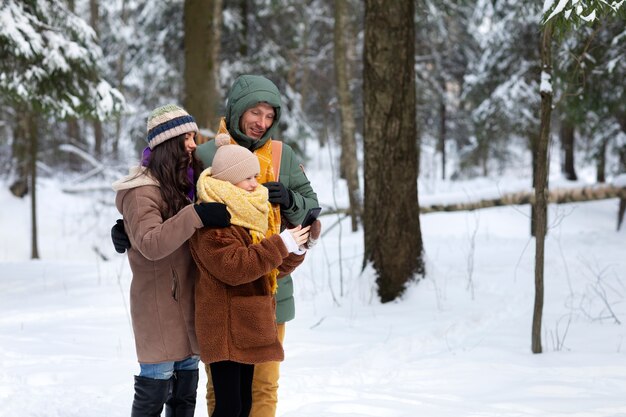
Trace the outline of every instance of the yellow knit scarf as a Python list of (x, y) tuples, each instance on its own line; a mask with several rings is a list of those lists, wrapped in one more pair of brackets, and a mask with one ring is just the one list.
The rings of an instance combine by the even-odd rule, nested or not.
[[(260, 184), (277, 181), (279, 180), (275, 178), (272, 163), (272, 142), (271, 137), (263, 146), (253, 151), (253, 152), (258, 158), (260, 165), (260, 173), (257, 179)], [(281, 222), (280, 207), (278, 204), (272, 204), (272, 216), (274, 217), (277, 228), (274, 232), (276, 233), (280, 233), (280, 226)], [(235, 140), (231, 137), (227, 130), (225, 118), (221, 117), (220, 124), (218, 130), (217, 135), (224, 134), (230, 136), (230, 144), (237, 144)]]
[[(275, 219), (271, 214), (271, 206), (268, 200), (268, 190), (262, 186), (258, 186), (255, 191), (249, 192), (234, 185), (229, 182), (215, 179), (211, 177), (211, 168), (207, 168), (200, 174), (197, 184), (198, 201), (203, 202), (218, 202), (226, 205), (231, 215), (231, 223), (248, 229), (254, 244), (277, 233)], [(272, 295), (277, 291), (277, 282), (278, 270), (274, 269), (266, 275), (268, 283), (268, 288)]]

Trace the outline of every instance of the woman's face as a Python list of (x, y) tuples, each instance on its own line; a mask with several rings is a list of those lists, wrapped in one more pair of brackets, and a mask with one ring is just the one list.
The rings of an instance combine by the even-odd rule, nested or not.
[(258, 184), (257, 180), (256, 175), (247, 178), (234, 185), (237, 187), (243, 189), (249, 192), (252, 192), (257, 188)]
[(184, 144), (185, 150), (191, 159), (192, 152), (196, 149), (196, 145), (195, 141), (196, 133), (194, 132), (189, 132), (185, 134), (185, 139)]

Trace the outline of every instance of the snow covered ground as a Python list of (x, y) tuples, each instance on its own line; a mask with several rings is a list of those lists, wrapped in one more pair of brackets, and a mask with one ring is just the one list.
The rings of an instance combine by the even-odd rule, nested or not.
[[(439, 213), (420, 216), (427, 261), (428, 278), (409, 288), (401, 301), (381, 305), (377, 300), (371, 271), (362, 272), (362, 232), (351, 233), (348, 221), (331, 216), (322, 217), (326, 233), (295, 274), (297, 317), (287, 326), (278, 415), (285, 417), (474, 417), (481, 416), (609, 417), (626, 416), (626, 255), (626, 230), (615, 232), (617, 200), (550, 206), (550, 227), (546, 250), (543, 354), (533, 355), (530, 348), (534, 293), (534, 242), (529, 236), (529, 206), (485, 209), (473, 212)], [(108, 233), (116, 216), (112, 192), (87, 196), (63, 194), (57, 180), (45, 179), (40, 182), (38, 215), (40, 260), (30, 261), (30, 201), (15, 199), (0, 182), (0, 417), (129, 416), (133, 392), (133, 374), (138, 371), (129, 317), (128, 293), (131, 276), (125, 256), (113, 252)], [(346, 203), (340, 184), (333, 195), (330, 177), (312, 161), (309, 176), (324, 206)], [(202, 372), (196, 416), (207, 416), (203, 398), (205, 377)]]

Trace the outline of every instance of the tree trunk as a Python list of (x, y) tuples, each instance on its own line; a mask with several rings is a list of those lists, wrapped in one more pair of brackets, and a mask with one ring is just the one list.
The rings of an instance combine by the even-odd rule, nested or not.
[[(67, 141), (76, 146), (83, 143), (82, 136), (81, 127), (78, 119), (74, 117), (66, 118), (67, 138), (62, 138), (61, 143), (65, 143)], [(76, 172), (80, 170), (82, 161), (73, 154), (69, 154), (67, 157), (67, 163), (70, 170)], [(76, 13), (75, 8), (75, 1), (68, 1), (68, 8), (72, 13)], [(92, 7), (90, 0), (90, 8)]]
[[(620, 199), (619, 206), (618, 215), (617, 230), (619, 231), (623, 222), (625, 211), (626, 213), (626, 195)], [(619, 172), (622, 174), (626, 173), (626, 144), (622, 144), (618, 151), (619, 154), (620, 168)], [(616, 117), (623, 133), (626, 133), (626, 111), (621, 111)]]
[(185, 61), (184, 70), (185, 98), (184, 103), (186, 110), (195, 118), (199, 128), (216, 129), (218, 121), (218, 105), (220, 98), (218, 83), (218, 77), (219, 63), (218, 59), (221, 34), (221, 12), (222, 0), (185, 0), (184, 7), (184, 51)]
[(565, 178), (571, 181), (577, 181), (577, 176), (575, 170), (574, 158), (575, 138), (575, 132), (573, 124), (564, 118), (561, 123), (560, 132), (561, 148), (562, 146), (563, 158), (562, 173), (564, 174)]
[(536, 249), (535, 258), (535, 294), (534, 311), (532, 325), (532, 352), (536, 354), (542, 352), (541, 332), (544, 295), (544, 260), (545, 238), (547, 223), (547, 188), (548, 154), (552, 101), (552, 62), (551, 47), (553, 27), (550, 21), (544, 27), (541, 44), (542, 82), (546, 79), (550, 84), (550, 88), (541, 88), (541, 112), (540, 131), (536, 148), (535, 199), (535, 207), (534, 216)]
[(626, 211), (626, 198), (621, 198), (619, 202), (618, 214), (617, 225), (617, 231), (619, 231), (623, 222), (624, 215)]
[(22, 120), (24, 132), (26, 133), (28, 141), (28, 167), (30, 183), (31, 197), (31, 259), (39, 259), (38, 244), (38, 233), (37, 218), (36, 214), (37, 210), (37, 190), (36, 186), (37, 182), (37, 172), (36, 168), (38, 149), (38, 136), (37, 119), (32, 110), (28, 109)]
[[(125, 43), (121, 45), (116, 67), (116, 88), (123, 94), (125, 93), (124, 82), (126, 67), (125, 69), (126, 57), (126, 44)], [(117, 159), (119, 151), (119, 143), (122, 132), (122, 116), (120, 113), (115, 120), (115, 134), (112, 145), (112, 157)], [(129, 14), (126, 2), (122, 2), (121, 7), (120, 16), (123, 26), (126, 27), (128, 23)]]
[[(300, 79), (300, 86), (299, 90), (300, 96), (300, 103), (305, 103), (309, 100), (311, 87), (309, 65), (303, 62), (309, 51), (309, 44), (310, 40), (308, 35), (310, 22), (306, 21), (301, 23), (304, 26), (303, 33), (298, 49), (293, 52), (289, 72), (288, 79), (290, 79), (290, 85), (296, 90), (298, 75)], [(327, 112), (329, 99), (329, 90), (323, 90), (318, 92), (318, 98), (321, 104), (322, 110)], [(326, 143), (320, 142), (321, 147)]]
[(97, 120), (93, 120), (94, 138), (94, 155), (98, 158), (102, 157), (103, 153), (103, 144), (104, 140), (103, 125), (101, 121), (96, 119)]
[(29, 160), (30, 150), (30, 146), (28, 130), (27, 109), (21, 106), (15, 106), (16, 120), (14, 138), (12, 145), (12, 155), (15, 162), (15, 179), (9, 188), (13, 195), (17, 197), (22, 198), (29, 193), (29, 179), (30, 165)]
[[(104, 139), (103, 126), (101, 121), (97, 119), (93, 120), (94, 138), (94, 153), (96, 158), (100, 158), (103, 153), (103, 143)], [(98, 0), (89, 0), (90, 8), (90, 23), (96, 34), (96, 36), (99, 40), (100, 36), (99, 23), (100, 23), (99, 4)]]
[(606, 182), (606, 154), (607, 144), (608, 144), (607, 140), (603, 140), (600, 146), (599, 152), (596, 157), (596, 165), (597, 169), (596, 176), (596, 180), (598, 183), (602, 183)]
[(419, 218), (417, 184), (418, 135), (416, 123), (415, 46), (415, 5), (413, 0), (365, 0), (364, 68), (364, 119), (365, 168), (364, 245), (365, 249), (364, 264), (370, 261), (377, 275), (378, 293), (382, 302), (392, 301), (402, 294), (408, 282), (425, 273), (422, 242)]
[(446, 85), (445, 81), (442, 76), (440, 80), (441, 95), (441, 99), (439, 108), (440, 120), (439, 139), (437, 149), (441, 153), (442, 167), (442, 180), (445, 180), (446, 176), (446, 148), (445, 144), (446, 136), (446, 97), (445, 99), (446, 91)]
[[(531, 133), (530, 136), (530, 143), (532, 159), (532, 186), (534, 190), (537, 190), (539, 180), (538, 177), (538, 165), (539, 143), (540, 139), (539, 135)], [(537, 217), (536, 211), (538, 209), (536, 204), (531, 204), (530, 230), (531, 236), (535, 238), (536, 226), (535, 222)], [(544, 184), (544, 188), (547, 184), (547, 176)], [(547, 216), (547, 212), (542, 215)]]
[[(81, 134), (81, 130), (80, 125), (78, 119), (74, 118), (70, 118), (66, 121), (67, 127), (67, 137), (70, 143), (76, 146), (82, 143)], [(81, 167), (82, 160), (72, 153), (67, 156), (69, 169), (73, 171), (80, 171)]]
[(248, 54), (248, 30), (249, 26), (248, 17), (248, 0), (240, 0), (239, 5), (241, 17), (242, 27), (240, 31), (240, 35), (239, 52), (241, 57), (246, 57)]
[(347, 0), (336, 0), (335, 5), (334, 50), (335, 71), (341, 128), (341, 145), (340, 170), (343, 178), (347, 181), (351, 220), (353, 233), (358, 229), (358, 223), (361, 216), (361, 208), (356, 138), (356, 129), (353, 100), (349, 87), (346, 40), (343, 32), (347, 26)]

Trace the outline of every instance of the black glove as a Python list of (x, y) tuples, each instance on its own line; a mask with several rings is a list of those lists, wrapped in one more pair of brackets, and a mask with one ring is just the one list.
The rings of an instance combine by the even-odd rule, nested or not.
[(117, 219), (116, 224), (112, 227), (111, 232), (111, 236), (112, 240), (115, 250), (119, 253), (123, 253), (132, 246), (127, 234), (124, 228), (124, 224), (122, 219)]
[(269, 202), (275, 204), (280, 204), (282, 208), (287, 209), (291, 207), (293, 202), (292, 192), (286, 188), (281, 182), (267, 182), (262, 185), (268, 188), (269, 194)]
[(227, 209), (225, 204), (214, 202), (203, 202), (193, 206), (202, 221), (205, 227), (217, 227), (221, 228), (230, 226), (230, 220), (231, 216)]

